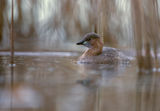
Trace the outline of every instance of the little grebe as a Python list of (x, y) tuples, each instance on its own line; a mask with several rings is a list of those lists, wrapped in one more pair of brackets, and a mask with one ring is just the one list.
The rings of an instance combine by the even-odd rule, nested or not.
[(78, 62), (83, 63), (88, 63), (105, 64), (112, 64), (119, 63), (121, 61), (128, 63), (130, 61), (128, 57), (123, 54), (119, 49), (108, 47), (103, 47), (103, 44), (101, 40), (99, 35), (93, 32), (89, 33), (87, 33), (80, 42), (77, 43), (77, 45), (83, 45), (87, 47), (88, 48), (79, 59)]

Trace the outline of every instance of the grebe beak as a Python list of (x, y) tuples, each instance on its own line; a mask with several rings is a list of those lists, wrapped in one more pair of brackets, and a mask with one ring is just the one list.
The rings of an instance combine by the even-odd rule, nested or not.
[(82, 39), (80, 42), (76, 43), (76, 45), (83, 45), (84, 41)]

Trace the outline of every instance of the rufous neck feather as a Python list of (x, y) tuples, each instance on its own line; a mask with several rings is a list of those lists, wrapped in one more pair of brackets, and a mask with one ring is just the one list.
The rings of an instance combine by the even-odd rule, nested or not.
[(85, 51), (81, 57), (79, 58), (82, 58), (92, 56), (96, 56), (102, 53), (103, 47), (103, 43), (99, 40), (98, 39), (95, 43), (94, 45), (93, 43), (93, 46)]

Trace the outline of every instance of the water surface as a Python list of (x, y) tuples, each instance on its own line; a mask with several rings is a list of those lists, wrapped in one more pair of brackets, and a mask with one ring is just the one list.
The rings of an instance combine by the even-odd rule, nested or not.
[(160, 105), (159, 107), (160, 99), (160, 74), (157, 72), (143, 74), (138, 72), (138, 70), (135, 64), (127, 65), (110, 65), (98, 64), (100, 65), (92, 64), (77, 64), (76, 60), (79, 55), (78, 53), (56, 53), (25, 53), (21, 52), (17, 53), (14, 59), (16, 66), (14, 67), (10, 67), (10, 57), (7, 52), (1, 52), (0, 61), (0, 111), (23, 111), (21, 110), (28, 111), (160, 111)]

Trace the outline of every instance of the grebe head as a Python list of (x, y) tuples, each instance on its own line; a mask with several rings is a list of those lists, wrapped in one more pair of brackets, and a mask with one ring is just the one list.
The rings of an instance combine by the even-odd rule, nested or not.
[[(89, 48), (95, 48), (99, 47), (99, 42), (101, 42), (100, 37), (99, 35), (93, 32), (85, 34), (81, 41), (80, 41), (77, 43), (75, 44), (79, 45), (83, 45)], [(102, 42), (101, 45), (103, 45)]]

